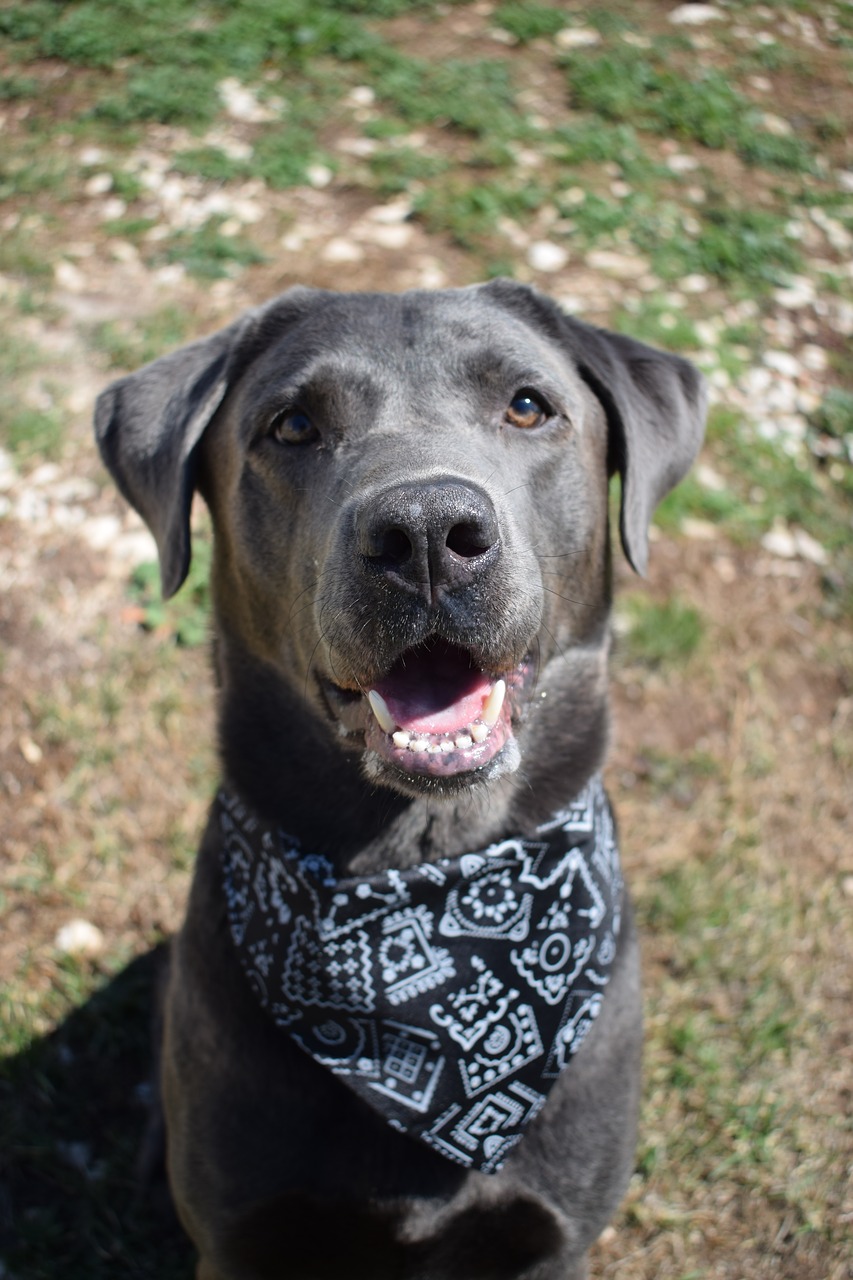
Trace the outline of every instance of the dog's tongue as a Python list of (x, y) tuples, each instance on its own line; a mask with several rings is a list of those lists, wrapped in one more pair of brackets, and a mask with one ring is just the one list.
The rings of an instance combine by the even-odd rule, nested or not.
[(469, 656), (465, 651), (447, 646), (414, 649), (407, 651), (395, 665), (387, 676), (376, 685), (398, 727), (413, 733), (452, 733), (464, 729), (479, 717), (491, 686), (491, 680), (485, 673), (472, 667)]

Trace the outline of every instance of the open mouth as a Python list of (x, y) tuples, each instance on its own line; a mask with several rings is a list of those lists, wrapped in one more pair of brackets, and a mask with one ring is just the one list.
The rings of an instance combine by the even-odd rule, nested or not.
[(382, 760), (404, 774), (443, 779), (479, 770), (493, 760), (513, 737), (512, 721), (519, 693), (530, 674), (527, 660), (500, 674), (480, 669), (466, 649), (438, 640), (406, 650), (383, 677), (375, 681), (364, 697), (368, 708), (365, 730), (365, 746)]

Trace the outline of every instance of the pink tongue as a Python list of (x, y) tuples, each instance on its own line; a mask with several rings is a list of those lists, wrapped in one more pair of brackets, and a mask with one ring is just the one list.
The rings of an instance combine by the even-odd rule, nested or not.
[(435, 651), (410, 651), (376, 688), (385, 700), (398, 727), (413, 732), (436, 734), (457, 732), (465, 728), (478, 718), (492, 683), (486, 674), (471, 668), (464, 653), (448, 649)]

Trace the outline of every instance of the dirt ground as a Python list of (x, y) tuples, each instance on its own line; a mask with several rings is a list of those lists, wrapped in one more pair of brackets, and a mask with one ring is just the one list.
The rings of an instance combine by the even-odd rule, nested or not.
[[(293, 283), (391, 289), (470, 282), (479, 266), (464, 247), (415, 218), (400, 237), (376, 235), (376, 208), (391, 201), (355, 184), (337, 182), (264, 193), (265, 216), (252, 233), (268, 259), (213, 284), (151, 267), (104, 232), (96, 201), (81, 196), (61, 211), (62, 256), (35, 310), (21, 304), (28, 285), (12, 272), (2, 280), (3, 321), (41, 353), (41, 376), (61, 391), (64, 435), (56, 453), (0, 470), (0, 748), (0, 1005), (8, 1070), (0, 1083), (0, 1277), (189, 1276), (189, 1255), (157, 1190), (140, 1203), (133, 1174), (147, 1094), (148, 1019), (158, 946), (180, 923), (197, 838), (216, 777), (211, 676), (206, 646), (177, 647), (170, 622), (148, 630), (128, 585), (134, 565), (151, 554), (146, 532), (109, 485), (93, 449), (89, 421), (94, 395), (116, 374), (91, 337), (97, 325), (138, 326), (167, 306), (187, 317), (186, 336), (211, 330), (247, 306)], [(622, 1212), (595, 1250), (592, 1274), (630, 1280), (848, 1280), (853, 1274), (853, 629), (829, 559), (782, 553), (771, 542), (689, 520), (655, 530), (648, 581), (640, 583), (620, 559), (613, 673), (614, 731), (606, 779), (619, 818), (624, 859), (642, 930), (647, 1008), (646, 1091), (638, 1169)], [(676, 660), (657, 661), (632, 645), (626, 617), (635, 599), (662, 606), (675, 599), (701, 616), (701, 640)], [(559, 295), (582, 298), (585, 318), (604, 323), (619, 309), (621, 283), (585, 260), (548, 278), (531, 272), (519, 247), (518, 272)], [(481, 39), (483, 6), (472, 6), (428, 46), (415, 18), (395, 19), (394, 40), (437, 58)], [(850, 340), (805, 307), (793, 315), (794, 340), (838, 350)], [(168, 155), (176, 139), (163, 125), (149, 128), (145, 146)], [(850, 88), (828, 81), (827, 93), (839, 112), (851, 103)], [(792, 83), (773, 110), (794, 116), (799, 89)], [(172, 1261), (164, 1271), (152, 1251), (151, 1238), (169, 1242)], [(723, 465), (717, 438), (701, 459), (713, 473)], [(543, 72), (539, 95), (558, 90)], [(6, 129), (26, 128), (10, 109)], [(76, 920), (77, 942), (61, 932)]]

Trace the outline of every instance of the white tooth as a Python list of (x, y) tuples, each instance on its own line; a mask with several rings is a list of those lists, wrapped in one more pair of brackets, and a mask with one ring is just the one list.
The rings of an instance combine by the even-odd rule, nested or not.
[(481, 743), (488, 737), (490, 729), (487, 725), (480, 723), (476, 723), (471, 726), (471, 736), (474, 742)]
[(433, 743), (428, 745), (427, 750), (429, 754), (439, 754), (441, 750), (440, 745)]
[(393, 743), (399, 748), (405, 748), (409, 746), (411, 739), (411, 735), (407, 732), (402, 730), (398, 730), (392, 734)]
[(367, 695), (370, 706), (379, 725), (387, 733), (392, 734), (397, 726), (383, 697), (375, 690), (370, 690)]
[(481, 716), (483, 723), (490, 727), (494, 726), (499, 718), (506, 691), (506, 682), (501, 678), (493, 686), (484, 704)]
[(455, 746), (459, 749), (465, 749), (471, 747), (473, 740), (468, 734), (459, 734), (455, 740)]
[(413, 753), (423, 753), (428, 750), (429, 744), (427, 740), (423, 739), (416, 739), (409, 745)]
[(439, 745), (441, 751), (445, 753), (449, 752), (454, 750), (454, 742), (450, 740), (442, 740)]

